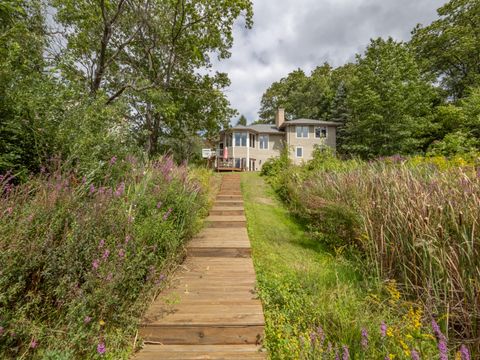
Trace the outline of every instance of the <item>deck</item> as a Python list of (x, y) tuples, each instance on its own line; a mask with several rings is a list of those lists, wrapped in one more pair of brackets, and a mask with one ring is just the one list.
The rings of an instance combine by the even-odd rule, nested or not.
[(146, 345), (134, 358), (139, 360), (172, 359), (265, 359), (266, 355), (261, 346), (264, 333), (264, 318), (262, 305), (255, 292), (256, 281), (247, 231), (242, 198), (240, 191), (240, 174), (226, 174), (223, 178), (221, 189), (207, 219), (207, 226), (189, 243), (187, 257), (182, 270), (178, 273), (173, 286), (162, 293), (150, 307), (138, 332)]

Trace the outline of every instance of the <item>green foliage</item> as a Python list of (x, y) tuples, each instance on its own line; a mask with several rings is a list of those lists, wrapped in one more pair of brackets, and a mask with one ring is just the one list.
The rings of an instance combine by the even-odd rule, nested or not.
[(351, 117), (342, 130), (342, 151), (367, 158), (378, 156), (386, 156), (398, 153), (405, 154), (420, 151), (422, 147), (422, 135), (429, 126), (429, 118), (434, 93), (430, 85), (423, 78), (412, 54), (406, 45), (392, 40), (377, 39), (372, 41), (368, 47), (363, 57), (359, 57), (356, 74), (348, 99)]
[[(243, 174), (242, 181), (249, 236), (251, 240), (260, 296), (262, 300), (266, 321), (266, 334), (265, 344), (272, 359), (335, 359), (335, 349), (342, 356), (343, 346), (348, 346), (351, 359), (381, 359), (390, 354), (394, 354), (396, 359), (410, 359), (406, 352), (415, 347), (426, 358), (434, 358), (437, 348), (427, 324), (418, 323), (419, 310), (400, 297), (393, 284), (384, 288), (373, 279), (362, 277), (362, 264), (345, 256), (340, 250), (335, 254), (330, 253), (317, 239), (311, 237), (304, 227), (277, 200), (269, 187), (255, 174)], [(364, 349), (361, 344), (362, 328), (368, 332), (368, 348)], [(383, 322), (387, 324), (390, 336), (382, 336), (380, 326)], [(405, 351), (402, 344), (408, 347)]]
[(243, 115), (242, 114), (238, 120), (236, 125), (238, 126), (239, 125), (246, 126), (247, 124), (247, 120), (245, 116)]
[(441, 141), (436, 141), (431, 144), (427, 153), (429, 155), (452, 156), (458, 154), (465, 154), (475, 152), (478, 146), (478, 141), (468, 136), (462, 132), (458, 131), (459, 132), (450, 133), (445, 136)]
[[(451, 349), (457, 349), (460, 342), (473, 343), (478, 331), (474, 320), (478, 315), (473, 294), (479, 293), (478, 284), (470, 282), (480, 267), (477, 244), (480, 240), (475, 230), (478, 226), (480, 184), (478, 174), (479, 158), (477, 153), (469, 153), (467, 157), (454, 156), (450, 160), (440, 156), (423, 158), (419, 156), (410, 158), (395, 156), (367, 163), (351, 160), (343, 163), (322, 153), (316, 153), (317, 158), (302, 167), (292, 167), (288, 174), (302, 174), (296, 177), (286, 176), (270, 182), (276, 185), (292, 212), (306, 221), (314, 236), (320, 243), (332, 248), (360, 251), (366, 273), (380, 279), (396, 279), (405, 293), (416, 301), (421, 303), (426, 314), (448, 320), (444, 325), (448, 331)], [(468, 140), (461, 134), (448, 134), (443, 147), (437, 146), (436, 150), (456, 154), (462, 146), (467, 146)], [(480, 349), (474, 344), (472, 348), (477, 354)]]
[(438, 9), (439, 18), (427, 26), (417, 26), (413, 32), (412, 44), (418, 58), (424, 69), (440, 79), (443, 87), (446, 91), (448, 96), (458, 99), (463, 98), (467, 93), (467, 89), (472, 86), (478, 86), (480, 79), (480, 49), (478, 45), (480, 38), (480, 34), (477, 29), (480, 28), (480, 4), (475, 0), (451, 0)]
[[(208, 199), (206, 187), (210, 173), (198, 170), (190, 175), (186, 167), (176, 167), (169, 156), (146, 165), (131, 157), (126, 160), (112, 158), (103, 178), (90, 182), (88, 178), (79, 179), (75, 172), (56, 172), (31, 178), (29, 182), (13, 187), (9, 177), (1, 177), (0, 190), (3, 195), (0, 199), (0, 262), (3, 266), (0, 281), (0, 358), (26, 357), (33, 358), (98, 358), (97, 345), (103, 342), (107, 349), (107, 357), (112, 359), (127, 358), (131, 350), (132, 338), (153, 289), (163, 285), (170, 267), (181, 254), (181, 246), (199, 226), (199, 217), (205, 215)], [(34, 340), (39, 346), (30, 346)], [(201, 179), (201, 184), (192, 177)]]

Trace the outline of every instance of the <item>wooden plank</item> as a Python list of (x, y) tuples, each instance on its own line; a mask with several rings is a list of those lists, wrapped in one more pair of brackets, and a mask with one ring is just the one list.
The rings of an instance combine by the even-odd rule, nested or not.
[(182, 325), (172, 325), (168, 326), (156, 326), (140, 327), (139, 334), (146, 342), (155, 342), (167, 344), (235, 344), (260, 344), (263, 338), (263, 325), (242, 326), (224, 325), (212, 325), (206, 326), (192, 325), (188, 326)]
[(187, 256), (202, 257), (210, 257), (215, 256), (232, 258), (241, 257), (251, 257), (251, 249), (247, 247), (243, 248), (229, 247), (215, 247), (217, 248), (209, 247), (187, 247)]
[(263, 352), (261, 347), (256, 345), (206, 345), (158, 345), (146, 344), (140, 353), (135, 356), (135, 359), (144, 360), (161, 360), (165, 359), (180, 360), (197, 360), (201, 359), (218, 360), (222, 359), (226, 360), (259, 359), (265, 359), (265, 352)]

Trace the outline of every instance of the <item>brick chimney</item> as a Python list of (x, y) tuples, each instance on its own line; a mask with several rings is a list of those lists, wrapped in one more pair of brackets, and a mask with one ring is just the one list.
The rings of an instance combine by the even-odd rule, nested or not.
[(283, 108), (278, 108), (276, 114), (275, 119), (275, 123), (277, 128), (280, 128), (285, 121), (285, 109)]

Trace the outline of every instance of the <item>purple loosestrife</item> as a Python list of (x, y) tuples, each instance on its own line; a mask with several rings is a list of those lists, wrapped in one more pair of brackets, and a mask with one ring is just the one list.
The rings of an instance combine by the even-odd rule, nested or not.
[(105, 262), (108, 258), (110, 254), (110, 250), (106, 249), (103, 254), (102, 257), (102, 258)]
[(170, 215), (173, 209), (171, 208), (169, 208), (167, 212), (163, 215), (163, 221), (166, 221)]
[(89, 190), (89, 194), (92, 195), (95, 193), (95, 186), (92, 184), (91, 183)]
[(163, 202), (159, 201), (156, 206), (158, 210), (159, 209), (160, 209), (162, 205), (162, 203)]
[(318, 337), (320, 340), (320, 345), (323, 346), (323, 343), (325, 339), (325, 335), (322, 327), (320, 326), (318, 326), (317, 329), (317, 333)]
[(97, 346), (97, 353), (101, 355), (105, 354), (106, 350), (106, 347), (104, 342), (100, 342)]
[(411, 352), (411, 359), (414, 360), (420, 360), (420, 357), (418, 353), (415, 349), (412, 349)]
[(387, 326), (383, 320), (380, 326), (380, 331), (382, 338), (386, 338)]
[(461, 360), (471, 360), (470, 354), (468, 348), (464, 345), (462, 344), (460, 348), (460, 352)]
[(125, 250), (123, 249), (119, 249), (118, 254), (118, 255), (120, 258), (124, 258), (125, 254)]
[(105, 240), (103, 239), (101, 239), (98, 246), (99, 249), (103, 248), (103, 247), (105, 244)]
[(97, 270), (99, 266), (99, 261), (100, 260), (96, 259), (92, 262), (92, 268), (95, 270)]
[(365, 350), (368, 348), (368, 333), (366, 329), (364, 328), (362, 328), (361, 333), (361, 345), (364, 351)]
[(34, 349), (37, 348), (38, 344), (37, 340), (36, 339), (32, 339), (30, 344), (30, 348)]
[(90, 316), (86, 316), (84, 319), (84, 324), (89, 324), (91, 322), (92, 318)]
[(350, 358), (348, 346), (345, 345), (341, 348), (343, 348), (343, 351), (342, 360), (349, 360)]
[(109, 160), (110, 165), (114, 165), (116, 163), (117, 159), (116, 155), (115, 157), (114, 155), (110, 160), (110, 162)]
[(114, 195), (117, 197), (121, 197), (124, 194), (125, 190), (125, 183), (123, 182), (122, 181), (115, 191)]
[(448, 360), (448, 349), (445, 340), (440, 340), (438, 343), (438, 348), (440, 357), (438, 358), (441, 360)]

